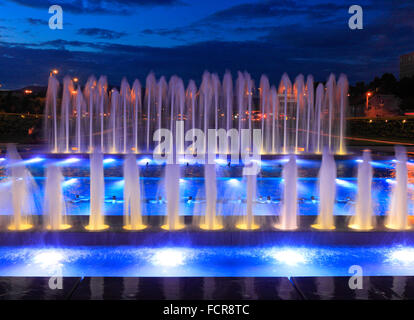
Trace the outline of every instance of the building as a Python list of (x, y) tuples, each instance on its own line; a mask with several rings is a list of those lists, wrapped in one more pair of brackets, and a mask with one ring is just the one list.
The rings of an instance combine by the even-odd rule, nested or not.
[(414, 52), (400, 56), (400, 79), (402, 79), (406, 77), (410, 77), (414, 76)]
[(400, 105), (401, 100), (397, 97), (393, 95), (378, 94), (374, 94), (369, 100), (368, 107), (365, 112), (365, 116), (374, 118), (385, 117), (396, 116), (400, 114), (399, 103)]

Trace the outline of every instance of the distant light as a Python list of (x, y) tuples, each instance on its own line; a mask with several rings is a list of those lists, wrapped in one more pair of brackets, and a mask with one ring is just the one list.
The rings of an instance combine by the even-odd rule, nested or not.
[(412, 265), (414, 262), (414, 248), (399, 248), (394, 250), (393, 250), (390, 255), (390, 260), (405, 264)]
[(79, 180), (76, 178), (72, 178), (70, 179), (69, 179), (63, 182), (62, 185), (64, 187), (66, 187), (74, 184)]
[(5, 161), (7, 159), (5, 158), (0, 158), (0, 162)]
[(106, 164), (112, 163), (116, 161), (115, 159), (111, 158), (107, 158), (103, 160), (103, 163)]
[(37, 253), (33, 258), (33, 262), (46, 268), (48, 267), (52, 267), (60, 264), (63, 259), (64, 259), (64, 255), (60, 252), (52, 249), (49, 249), (42, 252)]
[(388, 178), (387, 177), (386, 182), (391, 184), (395, 184), (397, 182), (393, 179)]
[(305, 255), (297, 250), (291, 249), (286, 249), (282, 250), (278, 250), (272, 253), (271, 256), (279, 262), (282, 263), (292, 266), (294, 266), (301, 263), (305, 263), (306, 261)]
[(179, 266), (184, 264), (186, 257), (186, 255), (184, 251), (179, 249), (159, 249), (161, 250), (157, 250), (151, 260), (152, 264), (158, 266), (170, 267), (174, 267)]
[(359, 163), (363, 163), (363, 160), (361, 159), (356, 159), (355, 161)]

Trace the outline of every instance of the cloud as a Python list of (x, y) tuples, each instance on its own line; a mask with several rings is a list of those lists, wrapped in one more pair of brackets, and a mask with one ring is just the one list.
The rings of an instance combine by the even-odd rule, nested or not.
[(118, 32), (106, 29), (96, 28), (82, 28), (78, 30), (77, 34), (86, 36), (93, 37), (100, 39), (105, 39), (109, 40), (118, 39), (122, 37), (127, 35), (127, 33), (123, 32)]
[(47, 21), (45, 20), (38, 19), (32, 18), (27, 18), (26, 20), (29, 24), (34, 26), (41, 25), (47, 25)]
[(170, 6), (179, 5), (184, 4), (179, 0), (5, 0), (5, 1), (17, 3), (17, 4), (33, 8), (48, 8), (52, 5), (61, 5), (64, 11), (76, 13), (112, 14), (129, 14), (131, 9), (138, 7)]

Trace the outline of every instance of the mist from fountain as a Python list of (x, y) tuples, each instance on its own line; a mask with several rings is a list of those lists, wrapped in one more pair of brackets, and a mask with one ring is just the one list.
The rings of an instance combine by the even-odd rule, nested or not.
[(303, 75), (297, 76), (293, 86), (287, 74), (282, 75), (278, 91), (275, 85), (271, 85), (267, 76), (262, 75), (258, 89), (254, 87), (254, 81), (247, 72), (238, 72), (234, 87), (231, 73), (227, 70), (221, 84), (219, 76), (205, 71), (198, 90), (195, 81), (190, 80), (185, 91), (183, 80), (174, 74), (167, 83), (163, 76), (157, 81), (154, 74), (150, 73), (147, 78), (144, 93), (139, 81), (135, 80), (131, 89), (125, 77), (121, 82), (120, 90), (113, 88), (108, 92), (106, 77), (100, 77), (98, 83), (94, 77), (89, 78), (82, 93), (80, 85), (75, 89), (73, 81), (68, 77), (64, 78), (60, 106), (58, 94), (59, 83), (53, 74), (50, 78), (46, 100), (45, 117), (45, 135), (49, 144), (49, 150), (56, 153), (81, 152), (92, 152), (97, 146), (102, 152), (123, 153), (151, 152), (155, 145), (152, 140), (154, 132), (161, 128), (171, 129), (175, 136), (175, 121), (180, 120), (184, 121), (184, 130), (195, 128), (204, 130), (213, 129), (262, 129), (262, 146), (261, 150), (263, 154), (292, 153), (320, 153), (326, 145), (332, 153), (344, 153), (345, 122), (348, 94), (348, 82), (345, 75), (341, 75), (337, 83), (334, 75), (330, 75), (325, 87), (321, 82), (314, 93), (314, 80), (312, 76), (307, 76), (306, 83)]
[(125, 157), (124, 164), (124, 229), (131, 230), (142, 230), (146, 228), (146, 226), (143, 222), (141, 203), (140, 176), (135, 154), (130, 154)]
[(166, 223), (162, 227), (163, 229), (172, 231), (177, 230), (183, 229), (185, 226), (179, 214), (180, 206), (180, 166), (176, 164), (166, 164), (165, 169), (165, 175), (164, 184), (166, 192), (167, 209), (166, 218)]
[(200, 228), (206, 230), (218, 230), (223, 228), (222, 222), (218, 219), (216, 211), (217, 199), (216, 171), (216, 164), (204, 164), (204, 179), (205, 183), (206, 203), (206, 209), (205, 216), (203, 220), (200, 225)]
[(18, 231), (32, 229), (32, 215), (35, 214), (37, 208), (36, 201), (34, 196), (37, 192), (37, 187), (33, 178), (30, 172), (26, 167), (15, 146), (11, 144), (7, 146), (7, 158), (8, 164), (7, 168), (8, 176), (11, 181), (10, 188), (8, 191), (3, 193), (5, 197), (4, 201), (7, 202), (11, 201), (12, 215), (10, 224), (7, 229)]
[(236, 228), (243, 230), (255, 230), (260, 227), (255, 221), (254, 209), (257, 196), (257, 174), (245, 174), (244, 171), (250, 166), (256, 164), (252, 164), (246, 165), (243, 170), (246, 192), (246, 201), (245, 214), (242, 218), (241, 221), (236, 224)]
[(374, 225), (374, 220), (372, 204), (372, 185), (373, 169), (371, 163), (371, 154), (370, 150), (364, 150), (363, 153), (362, 162), (358, 166), (358, 190), (354, 216), (352, 216), (349, 225), (349, 227), (356, 230), (365, 230), (365, 231), (373, 229)]
[(279, 218), (279, 223), (275, 227), (282, 230), (293, 230), (297, 229), (298, 225), (298, 221), (297, 192), (297, 182), (298, 174), (297, 170), (296, 157), (293, 155), (291, 155), (288, 161), (284, 166), (282, 174), (284, 186), (283, 195), (283, 200), (282, 209)]
[(327, 230), (331, 230), (335, 229), (334, 218), (334, 208), (336, 196), (336, 179), (337, 175), (336, 168), (336, 164), (333, 155), (329, 153), (329, 151), (326, 147), (323, 152), (322, 159), (321, 167), (319, 173), (319, 180), (318, 184), (319, 192), (319, 213), (316, 222), (317, 223), (311, 226), (316, 229)]
[(103, 160), (103, 153), (94, 150), (90, 157), (90, 213), (89, 224), (85, 228), (91, 231), (98, 231), (107, 229), (110, 226), (105, 225), (104, 216), (104, 204), (105, 190)]
[(401, 146), (395, 146), (396, 168), (396, 176), (395, 183), (393, 187), (390, 205), (388, 214), (386, 218), (385, 225), (387, 228), (397, 230), (405, 230), (410, 229), (408, 218), (408, 179), (407, 156), (405, 148)]
[(60, 167), (54, 164), (50, 164), (47, 168), (46, 177), (45, 193), (44, 202), (44, 214), (46, 218), (44, 222), (47, 230), (63, 230), (68, 229), (72, 226), (68, 224), (66, 212), (66, 205), (63, 193), (62, 184), (64, 179), (61, 171)]

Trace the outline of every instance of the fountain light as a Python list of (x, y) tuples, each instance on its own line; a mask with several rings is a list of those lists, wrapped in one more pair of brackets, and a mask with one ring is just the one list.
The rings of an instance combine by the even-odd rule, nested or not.
[(24, 224), (15, 225), (13, 224), (8, 226), (8, 230), (13, 231), (23, 231), (30, 230), (34, 226), (30, 224), (25, 223), (27, 224), (22, 223)]
[(138, 161), (140, 165), (145, 165), (150, 164), (152, 160), (148, 158), (145, 158), (141, 159)]
[(390, 259), (393, 261), (401, 263), (406, 264), (412, 265), (414, 262), (414, 248), (406, 247), (407, 248), (402, 247), (391, 251), (390, 255)]
[(280, 263), (282, 263), (291, 266), (296, 266), (296, 265), (305, 263), (307, 260), (305, 256), (300, 250), (290, 249), (283, 249), (281, 250), (276, 250), (270, 254), (272, 258), (273, 258)]
[(48, 250), (43, 250), (35, 255), (33, 258), (33, 262), (36, 264), (40, 265), (45, 268), (51, 267), (59, 265), (65, 257), (62, 253), (62, 252), (52, 249), (46, 249)]
[(109, 164), (112, 163), (116, 161), (114, 158), (107, 158), (103, 160), (104, 165), (105, 164)]
[(38, 163), (44, 161), (45, 159), (40, 157), (36, 157), (34, 158), (33, 158), (23, 161), (24, 164), (29, 164)]
[(73, 157), (69, 158), (68, 158), (64, 160), (58, 162), (59, 165), (68, 165), (70, 164), (79, 162), (81, 159)]
[(165, 224), (161, 226), (162, 229), (168, 231), (176, 231), (181, 230), (185, 228), (185, 226), (186, 225), (182, 224), (179, 223), (175, 225), (174, 228), (170, 228), (170, 225), (169, 224)]
[(215, 223), (211, 226), (207, 224), (202, 224), (200, 225), (200, 229), (210, 231), (214, 231), (223, 229), (223, 225), (222, 225), (218, 223)]
[(228, 183), (235, 187), (240, 185), (240, 181), (238, 179), (233, 178), (231, 179), (230, 180), (229, 178)]
[(253, 224), (249, 225), (246, 223), (240, 223), (236, 225), (236, 228), (240, 230), (247, 230), (245, 231), (250, 230), (250, 231), (252, 230), (256, 230), (260, 228), (260, 226), (256, 224), (252, 223)]
[(215, 158), (215, 163), (219, 164), (220, 165), (227, 165), (227, 160), (221, 158), (217, 158), (216, 160)]
[(65, 181), (62, 183), (62, 187), (67, 187), (74, 184), (78, 182), (78, 179), (76, 178), (73, 178), (69, 179)]
[(184, 250), (172, 248), (168, 248), (164, 249), (160, 249), (156, 251), (154, 255), (151, 259), (152, 264), (156, 266), (171, 267), (176, 267), (184, 264), (186, 259), (186, 254)]
[(343, 179), (337, 179), (339, 178), (335, 179), (336, 183), (337, 184), (344, 187), (349, 188), (355, 189), (357, 188), (356, 184), (353, 183), (345, 180)]

